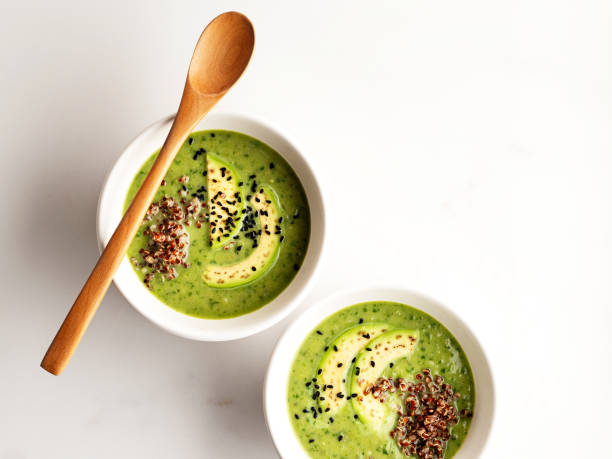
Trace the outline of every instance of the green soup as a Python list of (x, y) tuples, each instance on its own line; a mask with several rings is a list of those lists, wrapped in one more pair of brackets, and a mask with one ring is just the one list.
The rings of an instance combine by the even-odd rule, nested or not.
[[(407, 458), (390, 434), (390, 429), (395, 428), (399, 415), (390, 408), (386, 419), (391, 427), (381, 433), (359, 417), (360, 403), (364, 396), (360, 393), (350, 394), (354, 388), (350, 386), (357, 372), (355, 358), (359, 362), (359, 354), (351, 360), (349, 355), (345, 365), (346, 373), (338, 387), (333, 387), (333, 392), (341, 392), (343, 404), (331, 412), (321, 400), (325, 387), (321, 387), (326, 376), (320, 369), (325, 356), (329, 355), (340, 335), (345, 336), (350, 330), (371, 324), (384, 324), (385, 329), (392, 331), (409, 329), (418, 332), (418, 339), (411, 354), (393, 361), (382, 368), (377, 367), (381, 378), (400, 378), (417, 383), (415, 376), (424, 369), (429, 369), (432, 375), (439, 375), (461, 396), (454, 402), (454, 409), (461, 414), (450, 430), (450, 437), (446, 443), (443, 457), (450, 458), (456, 453), (468, 433), (475, 401), (475, 392), (473, 376), (469, 363), (460, 345), (451, 333), (435, 319), (419, 310), (402, 304), (390, 302), (368, 302), (347, 307), (332, 315), (319, 324), (306, 338), (299, 349), (291, 367), (288, 384), (288, 408), (294, 431), (308, 455), (314, 458), (380, 458), (384, 457)], [(399, 388), (396, 393), (391, 394), (383, 404), (398, 407)], [(372, 351), (367, 346), (374, 342), (374, 338), (363, 345), (362, 352)]]
[[(254, 311), (273, 300), (285, 289), (295, 276), (306, 254), (310, 233), (310, 212), (305, 192), (297, 176), (288, 163), (272, 148), (256, 139), (236, 132), (217, 130), (194, 132), (180, 149), (154, 199), (155, 203), (167, 196), (185, 204), (196, 195), (203, 201), (202, 220), (185, 228), (189, 237), (189, 248), (186, 263), (175, 266), (176, 276), (172, 279), (158, 274), (145, 283), (157, 298), (170, 307), (182, 313), (199, 318), (218, 319), (235, 317)], [(252, 282), (228, 288), (206, 285), (202, 276), (207, 267), (232, 265), (248, 258), (255, 251), (262, 232), (270, 234), (267, 228), (261, 228), (257, 218), (253, 218), (249, 225), (238, 223), (240, 230), (222, 246), (213, 247), (209, 239), (208, 211), (204, 205), (211, 197), (207, 196), (207, 158), (210, 154), (229, 166), (237, 176), (234, 180), (246, 200), (264, 188), (276, 196), (279, 216), (275, 222), (276, 230), (271, 234), (278, 234), (281, 239), (274, 260), (266, 265), (265, 273)], [(144, 221), (128, 251), (128, 256), (142, 282), (150, 271), (143, 263), (143, 252), (151, 243), (148, 234), (152, 223)], [(158, 153), (157, 151), (143, 165), (131, 184), (125, 203), (127, 208), (146, 177)], [(240, 215), (233, 218), (236, 223)]]

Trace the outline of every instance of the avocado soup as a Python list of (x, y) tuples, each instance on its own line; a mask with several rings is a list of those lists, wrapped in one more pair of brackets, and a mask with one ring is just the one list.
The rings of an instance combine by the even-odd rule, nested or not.
[(308, 455), (314, 458), (401, 458), (411, 457), (452, 458), (468, 434), (475, 402), (474, 380), (468, 360), (460, 345), (451, 333), (438, 321), (421, 311), (400, 303), (379, 301), (358, 304), (344, 308), (322, 321), (306, 338), (297, 352), (289, 374), (288, 389), (288, 409), (294, 432)]
[[(166, 175), (128, 252), (128, 257), (138, 276), (157, 298), (175, 310), (194, 317), (213, 319), (231, 318), (251, 312), (270, 302), (284, 290), (296, 275), (306, 254), (310, 235), (310, 213), (304, 189), (292, 168), (275, 150), (257, 139), (232, 131), (215, 130), (193, 132), (181, 148)], [(125, 203), (127, 208), (146, 177), (158, 153), (156, 151), (143, 165), (130, 186)]]

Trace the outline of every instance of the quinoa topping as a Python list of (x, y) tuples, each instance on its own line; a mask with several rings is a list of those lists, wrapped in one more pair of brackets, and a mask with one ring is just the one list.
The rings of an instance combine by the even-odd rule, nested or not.
[(472, 417), (471, 411), (463, 410), (458, 414), (455, 401), (460, 398), (460, 394), (454, 391), (451, 385), (445, 382), (443, 377), (439, 375), (432, 376), (430, 369), (425, 369), (415, 376), (416, 382), (408, 382), (401, 378), (379, 378), (375, 384), (366, 390), (382, 403), (386, 400), (386, 393), (400, 392), (405, 406), (405, 412), (400, 408), (398, 412), (400, 416), (395, 427), (390, 434), (405, 455), (426, 459), (443, 459), (447, 443), (451, 436), (450, 430), (459, 420), (459, 416)]
[[(148, 288), (152, 290), (152, 281), (159, 275), (161, 279), (174, 280), (178, 275), (177, 266), (189, 267), (187, 261), (190, 237), (185, 227), (195, 224), (198, 228), (202, 226), (201, 213), (203, 205), (200, 199), (196, 195), (187, 203), (184, 198), (179, 201), (169, 196), (164, 196), (160, 201), (154, 202), (149, 206), (142, 224), (146, 226), (142, 234), (148, 237), (148, 242), (146, 247), (139, 250), (142, 260), (132, 259), (132, 263), (145, 274), (144, 283)], [(179, 183), (186, 184), (189, 179), (186, 175), (178, 179)]]

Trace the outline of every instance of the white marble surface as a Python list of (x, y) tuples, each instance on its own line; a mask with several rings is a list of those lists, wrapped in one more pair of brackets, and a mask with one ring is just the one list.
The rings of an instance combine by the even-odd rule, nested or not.
[(486, 347), (497, 379), (498, 415), (486, 456), (496, 458), (535, 457), (600, 457), (610, 425), (612, 373), (611, 312), (612, 240), (610, 2), (519, 0), (511, 2), (399, 0), (395, 2), (161, 2), (0, 1), (0, 108), (2, 176), (0, 354), (0, 459), (109, 457), (268, 458), (275, 456), (261, 410), (261, 388), (268, 357), (286, 321), (259, 335), (238, 342), (209, 344), (183, 340), (161, 331), (136, 313), (112, 287), (69, 367), (61, 377), (48, 376), (37, 364), (97, 257), (94, 226), (97, 195), (105, 175), (127, 142), (149, 123), (175, 110), (191, 51), (204, 24), (227, 8), (243, 11), (252, 18), (257, 32), (257, 50), (246, 76), (219, 107), (264, 117), (284, 129), (307, 152), (326, 189), (330, 232), (320, 282), (303, 307), (339, 288), (368, 282), (399, 283), (431, 295), (453, 307), (472, 326)]

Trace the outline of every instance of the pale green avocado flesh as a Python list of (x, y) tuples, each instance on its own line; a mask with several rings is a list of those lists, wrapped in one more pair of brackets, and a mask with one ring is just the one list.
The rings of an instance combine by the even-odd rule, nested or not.
[(388, 324), (376, 324), (368, 323), (351, 328), (338, 337), (329, 347), (322, 359), (317, 372), (322, 394), (319, 398), (320, 406), (324, 409), (329, 408), (329, 412), (334, 413), (347, 401), (347, 396), (350, 392), (346, 390), (347, 375), (355, 357), (370, 340), (389, 329)]
[(241, 222), (244, 216), (245, 201), (241, 187), (238, 183), (242, 183), (238, 174), (229, 164), (209, 152), (206, 156), (208, 190), (207, 211), (209, 218), (209, 246), (216, 249), (227, 244), (241, 229)]
[(417, 345), (419, 333), (415, 330), (395, 329), (382, 334), (368, 343), (366, 347), (360, 351), (356, 358), (350, 381), (351, 394), (357, 394), (351, 398), (353, 407), (360, 420), (381, 433), (388, 432), (395, 421), (394, 416), (390, 416), (391, 409), (388, 404), (384, 404), (375, 398), (370, 391), (372, 387), (389, 364), (399, 359), (407, 357), (414, 351)]
[(247, 258), (235, 263), (227, 265), (221, 265), (211, 264), (206, 267), (202, 275), (204, 282), (211, 287), (226, 288), (241, 286), (254, 281), (265, 274), (275, 262), (278, 255), (280, 243), (280, 231), (276, 230), (279, 218), (279, 210), (278, 199), (273, 191), (268, 186), (263, 186), (258, 192), (254, 194), (250, 202), (252, 208), (259, 219), (261, 231), (256, 247)]

